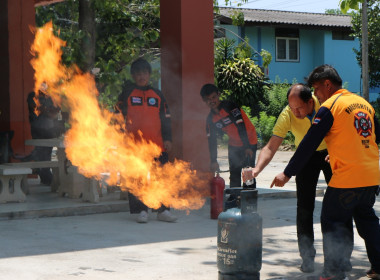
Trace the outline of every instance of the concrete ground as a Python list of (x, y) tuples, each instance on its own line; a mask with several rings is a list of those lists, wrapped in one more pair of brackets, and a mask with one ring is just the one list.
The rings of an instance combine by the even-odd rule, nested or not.
[[(172, 210), (179, 218), (176, 223), (157, 222), (155, 213), (150, 213), (150, 221), (146, 224), (138, 224), (134, 221), (135, 217), (127, 212), (128, 208), (127, 201), (118, 199), (112, 193), (97, 204), (84, 203), (79, 200), (64, 198), (58, 198), (43, 187), (34, 185), (26, 203), (12, 203), (0, 205), (0, 280), (27, 279), (49, 280), (62, 279), (105, 279), (152, 280), (160, 279), (205, 280), (218, 279), (218, 270), (216, 262), (217, 230), (217, 220), (210, 220), (210, 208), (207, 202), (202, 209), (188, 212)], [(276, 174), (282, 171), (292, 152), (278, 152), (275, 159), (257, 179), (259, 192), (258, 213), (263, 217), (263, 253), (261, 275), (261, 280), (319, 279), (314, 277), (322, 270), (323, 259), (319, 218), (321, 206), (322, 196), (317, 196), (315, 218), (316, 273), (306, 274), (299, 271), (300, 259), (298, 253), (295, 221), (296, 211), (296, 201), (293, 181), (283, 189), (269, 189), (270, 182)], [(355, 232), (355, 246), (352, 259), (353, 269), (348, 275), (350, 279), (366, 279), (365, 272), (369, 267), (363, 240)], [(221, 169), (226, 167), (225, 154), (220, 152)], [(375, 211), (380, 215), (380, 199), (378, 198)], [(326, 186), (321, 179), (319, 195)], [(228, 183), (228, 174), (223, 175)]]

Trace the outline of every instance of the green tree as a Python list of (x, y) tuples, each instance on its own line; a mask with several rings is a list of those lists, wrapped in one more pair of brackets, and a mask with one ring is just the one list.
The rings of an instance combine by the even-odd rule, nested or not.
[(228, 61), (233, 59), (234, 55), (235, 43), (236, 41), (232, 39), (224, 38), (223, 39), (217, 40), (215, 44), (215, 49), (214, 64), (217, 66), (227, 62)]
[(235, 58), (216, 67), (217, 76), (216, 78), (219, 89), (225, 93), (225, 97), (240, 106), (246, 105), (253, 109), (254, 112), (258, 113), (258, 103), (263, 98), (265, 82), (265, 76), (259, 66), (250, 58), (243, 58), (241, 59)]
[(346, 12), (350, 9), (356, 10), (359, 10), (359, 3), (361, 3), (364, 1), (362, 0), (340, 0), (340, 7), (343, 13), (348, 13)]
[[(47, 22), (52, 21), (56, 35), (68, 43), (63, 51), (63, 62), (68, 65), (76, 63), (82, 71), (98, 70), (96, 77), (98, 87), (100, 94), (100, 102), (110, 106), (114, 104), (123, 84), (126, 79), (130, 79), (128, 66), (135, 58), (143, 56), (152, 62), (152, 64), (159, 63), (160, 51), (160, 0), (67, 0), (63, 2), (37, 7), (36, 12), (36, 26), (41, 26)], [(158, 70), (152, 74), (152, 80), (157, 83), (159, 75)], [(214, 8), (218, 9), (218, 1), (214, 0)], [(226, 5), (232, 5), (230, 1), (220, 1)], [(248, 0), (238, 0), (237, 3), (244, 3)]]
[[(111, 0), (67, 0), (63, 2), (36, 8), (36, 25), (41, 26), (52, 19), (55, 31), (67, 44), (64, 49), (63, 60), (65, 64), (75, 63), (84, 71), (89, 71), (94, 68), (100, 70), (96, 76), (98, 88), (100, 93), (100, 101), (111, 106), (115, 103), (117, 97), (125, 80), (129, 78), (129, 71), (126, 66), (138, 57), (144, 56), (154, 63), (158, 60), (160, 51), (159, 32), (160, 21), (159, 16), (159, 0), (121, 0), (117, 1)], [(157, 78), (157, 72), (152, 76)], [(90, 24), (92, 19), (95, 24)], [(91, 26), (95, 27), (92, 32)], [(90, 52), (94, 49), (94, 53)]]
[(325, 14), (329, 14), (342, 15), (344, 14), (341, 9), (326, 9), (325, 12)]
[[(380, 50), (378, 46), (380, 45), (380, 16), (379, 18), (380, 10), (380, 2), (372, 0), (368, 4), (368, 45), (369, 67), (369, 79), (371, 87), (375, 87), (380, 86)], [(357, 37), (361, 42), (362, 34), (362, 22), (361, 13), (352, 13), (353, 20), (352, 21), (354, 31), (353, 36)], [(361, 48), (358, 50), (356, 49), (354, 50), (357, 56), (357, 60), (360, 62), (362, 59), (362, 53)]]
[[(216, 83), (220, 90), (224, 93), (222, 98), (230, 100), (240, 106), (249, 106), (256, 116), (260, 110), (258, 104), (263, 98), (267, 78), (266, 78), (261, 69), (255, 62), (255, 60), (260, 54), (251, 47), (247, 38), (236, 46), (236, 41), (233, 39), (224, 38), (219, 40), (215, 43), (215, 57), (214, 61), (215, 65), (215, 77)], [(265, 62), (269, 64), (270, 62), (270, 54), (264, 51), (263, 52), (263, 56), (265, 56)]]
[(215, 12), (218, 12), (219, 6), (220, 5), (230, 6), (234, 4), (237, 4), (237, 6), (241, 6), (243, 4), (248, 2), (248, 0), (233, 0), (235, 1), (227, 0), (213, 0), (214, 8)]

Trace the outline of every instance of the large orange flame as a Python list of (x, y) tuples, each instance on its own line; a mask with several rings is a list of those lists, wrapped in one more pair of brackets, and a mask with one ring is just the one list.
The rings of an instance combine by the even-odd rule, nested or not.
[(66, 68), (61, 62), (62, 48), (66, 43), (53, 35), (52, 22), (36, 30), (35, 40), (32, 46), (32, 52), (34, 56), (31, 63), (35, 71), (35, 91), (37, 92), (44, 81), (48, 87), (47, 94), (52, 97), (55, 104), (69, 108), (70, 112), (70, 127), (65, 136), (65, 144), (67, 157), (78, 169), (84, 176), (100, 179), (102, 172), (111, 174), (108, 183), (115, 185), (118, 179), (122, 189), (126, 189), (138, 197), (148, 206), (152, 208), (159, 208), (161, 204), (178, 209), (197, 209), (203, 206), (206, 197), (209, 193), (206, 180), (202, 179), (190, 167), (190, 163), (179, 160), (162, 165), (154, 159), (160, 155), (161, 150), (157, 145), (149, 141), (135, 141), (134, 136), (125, 130), (123, 117), (119, 114), (114, 114), (100, 107), (97, 98), (98, 94), (93, 76), (87, 73), (83, 73), (75, 66)]

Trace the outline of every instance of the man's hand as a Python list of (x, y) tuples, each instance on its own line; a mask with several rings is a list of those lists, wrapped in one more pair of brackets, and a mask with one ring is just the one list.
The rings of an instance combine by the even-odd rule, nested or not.
[(258, 169), (256, 168), (252, 168), (248, 171), (252, 171), (250, 172), (245, 171), (244, 167), (242, 170), (242, 178), (243, 182), (245, 182), (252, 179), (257, 177), (259, 174), (260, 173)]
[(252, 175), (255, 179), (260, 173), (259, 169), (255, 167), (255, 169), (254, 167), (252, 171)]
[(284, 174), (285, 173), (281, 173), (277, 175), (272, 182), (271, 186), (269, 187), (272, 188), (273, 186), (282, 187), (291, 179)]
[(165, 151), (170, 152), (172, 148), (172, 142), (170, 141), (164, 141), (164, 147)]
[(212, 173), (216, 173), (215, 172), (220, 170), (219, 167), (219, 166), (218, 162), (214, 162), (210, 164), (210, 170)]
[(330, 159), (328, 154), (325, 158), (325, 161), (329, 163), (330, 163)]

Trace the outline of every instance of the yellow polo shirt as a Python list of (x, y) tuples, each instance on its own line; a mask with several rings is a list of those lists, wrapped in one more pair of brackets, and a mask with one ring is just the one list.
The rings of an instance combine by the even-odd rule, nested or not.
[[(285, 138), (288, 131), (289, 131), (294, 135), (295, 139), (295, 145), (297, 148), (299, 144), (304, 137), (311, 126), (315, 116), (314, 116), (312, 120), (306, 117), (303, 119), (299, 119), (295, 117), (290, 108), (288, 104), (283, 110), (279, 116), (273, 129), (273, 135), (283, 138)], [(319, 110), (320, 104), (316, 97), (313, 94), (312, 96), (314, 103), (314, 109), (316, 113)], [(322, 141), (317, 150), (323, 150), (327, 148), (325, 141)]]

